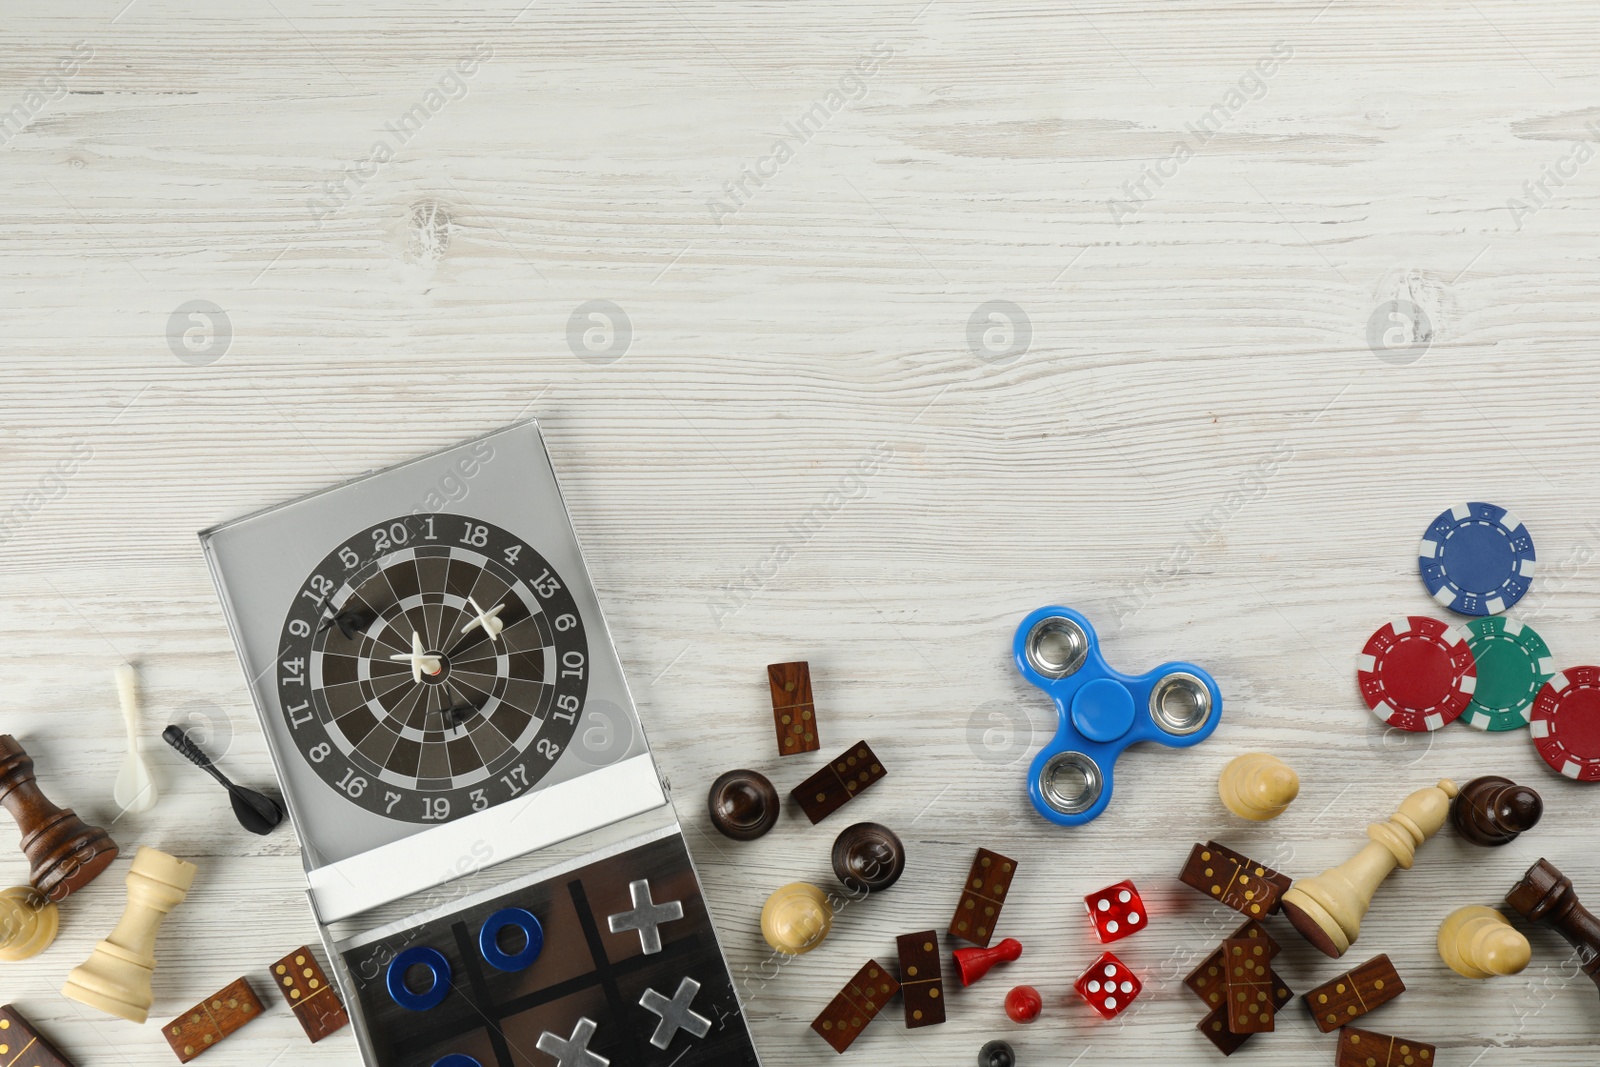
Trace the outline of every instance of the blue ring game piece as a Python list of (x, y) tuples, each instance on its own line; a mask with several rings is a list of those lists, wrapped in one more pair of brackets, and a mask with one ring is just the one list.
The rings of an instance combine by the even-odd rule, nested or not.
[(1130, 744), (1150, 740), (1176, 749), (1196, 745), (1213, 734), (1222, 716), (1222, 697), (1212, 677), (1192, 664), (1171, 661), (1139, 677), (1120, 674), (1105, 663), (1094, 628), (1081, 613), (1062, 607), (1045, 607), (1028, 614), (1016, 631), (1013, 647), (1015, 663), (1025, 679), (1051, 696), (1058, 710), (1058, 732), (1030, 763), (1028, 787), (1032, 804), (1042, 817), (1061, 826), (1081, 826), (1102, 814), (1112, 798), (1115, 761)]
[[(522, 908), (508, 907), (495, 912), (484, 922), (479, 935), (479, 949), (485, 961), (500, 971), (511, 972), (524, 970), (536, 960), (542, 951), (544, 937), (541, 924), (534, 914)], [(512, 925), (522, 930), (526, 939), (526, 946), (514, 955), (505, 953), (499, 948), (498, 935), (501, 930)]]
[(450, 1054), (433, 1063), (432, 1067), (483, 1067), (476, 1058), (463, 1054)]
[(1462, 615), (1483, 616), (1500, 614), (1521, 599), (1529, 589), (1535, 569), (1535, 549), (1530, 533), (1516, 516), (1492, 504), (1473, 502), (1449, 508), (1434, 520), (1422, 538), (1419, 549), (1419, 569), (1428, 592), (1443, 606)]
[[(452, 973), (448, 960), (437, 950), (424, 946), (414, 946), (399, 953), (390, 963), (386, 975), (387, 990), (396, 1004), (402, 1008), (413, 1011), (427, 1011), (441, 1003), (449, 992)], [(415, 993), (410, 990), (405, 981), (407, 971), (414, 965), (422, 965), (432, 973), (433, 984), (423, 993)]]

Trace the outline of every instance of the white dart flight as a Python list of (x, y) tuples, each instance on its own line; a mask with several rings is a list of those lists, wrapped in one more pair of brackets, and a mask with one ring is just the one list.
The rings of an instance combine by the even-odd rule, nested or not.
[(418, 632), (412, 631), (412, 651), (408, 653), (393, 654), (388, 657), (393, 661), (410, 661), (414, 681), (420, 683), (423, 674), (436, 675), (442, 670), (442, 663), (439, 655), (428, 655)]
[(467, 599), (477, 616), (470, 620), (462, 627), (461, 632), (466, 633), (480, 626), (492, 640), (497, 640), (504, 627), (504, 623), (498, 617), (505, 604), (500, 604), (485, 612), (470, 595)]

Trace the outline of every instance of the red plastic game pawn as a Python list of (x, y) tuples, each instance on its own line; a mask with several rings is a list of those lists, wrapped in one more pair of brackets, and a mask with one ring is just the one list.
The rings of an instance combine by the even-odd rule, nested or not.
[(1030, 1023), (1038, 1017), (1042, 1009), (1042, 999), (1036, 988), (1029, 986), (1019, 986), (1012, 989), (1005, 998), (1005, 1012), (1015, 1023)]
[(970, 986), (986, 975), (996, 964), (1014, 961), (1020, 957), (1023, 947), (1018, 940), (1007, 938), (992, 948), (963, 948), (954, 950), (953, 954), (962, 985)]

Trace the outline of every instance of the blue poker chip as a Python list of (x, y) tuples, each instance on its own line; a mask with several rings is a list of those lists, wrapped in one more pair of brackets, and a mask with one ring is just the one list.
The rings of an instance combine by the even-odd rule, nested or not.
[(1535, 569), (1535, 549), (1528, 530), (1514, 514), (1494, 505), (1474, 501), (1456, 506), (1438, 515), (1426, 532), (1419, 547), (1419, 571), (1430, 594), (1443, 606), (1463, 615), (1480, 616), (1499, 614), (1519, 601), (1528, 592)]

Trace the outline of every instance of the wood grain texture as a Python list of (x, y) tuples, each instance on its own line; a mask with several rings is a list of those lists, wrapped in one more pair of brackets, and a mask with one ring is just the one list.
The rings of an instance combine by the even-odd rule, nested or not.
[[(273, 773), (194, 533), (223, 519), (538, 414), (656, 755), (680, 800), (691, 847), (768, 1067), (822, 1064), (836, 1057), (806, 1026), (866, 958), (890, 959), (894, 933), (943, 925), (975, 847), (995, 846), (1021, 865), (998, 931), (1028, 945), (1005, 982), (1037, 985), (1052, 1007), (1016, 1040), (1019, 1062), (1212, 1062), (1181, 980), (1239, 921), (1175, 880), (1192, 842), (1217, 839), (1295, 878), (1341, 863), (1413, 788), (1492, 773), (1534, 785), (1547, 801), (1542, 823), (1505, 849), (1480, 850), (1446, 832), (1378, 891), (1359, 944), (1391, 956), (1410, 986), (1381, 1027), (1437, 1044), (1448, 1062), (1569, 1067), (1600, 1044), (1593, 990), (1554, 931), (1528, 927), (1535, 962), (1522, 976), (1471, 988), (1445, 971), (1432, 942), (1439, 919), (1462, 903), (1494, 903), (1543, 855), (1595, 897), (1600, 790), (1552, 776), (1523, 735), (1388, 733), (1360, 704), (1352, 657), (1388, 617), (1437, 613), (1416, 575), (1415, 542), (1435, 513), (1462, 499), (1497, 501), (1530, 523), (1543, 570), (1516, 614), (1546, 637), (1561, 667), (1595, 661), (1600, 588), (1597, 446), (1600, 177), (1587, 124), (1600, 118), (1599, 23), (1579, 0), (1285, 3), (712, 3), (330, 5), (71, 0), (8, 14), (0, 105), (31, 112), (1, 143), (0, 320), (3, 725), (45, 766), (76, 769), (49, 794), (124, 842), (183, 854), (205, 871), (158, 941), (154, 1017), (166, 1018), (313, 936), (293, 834), (245, 835), (217, 789), (158, 742), (165, 722), (185, 724), (241, 783), (266, 788)], [(1092, 826), (1063, 832), (1033, 815), (1022, 786), (1029, 756), (1054, 733), (1053, 711), (1010, 664), (1011, 631), (1029, 610), (1056, 602), (1086, 611), (1121, 670), (1184, 658), (1214, 673), (1226, 701), (1222, 727), (1198, 750), (1134, 749), (1120, 761), (1116, 800)], [(849, 818), (890, 825), (909, 853), (899, 885), (842, 909), (823, 948), (779, 965), (756, 928), (762, 900), (790, 880), (830, 885), (827, 827), (791, 811), (760, 841), (736, 844), (711, 831), (700, 798), (722, 770), (751, 766), (786, 793), (812, 770), (775, 759), (765, 663), (808, 660), (835, 739), (864, 737), (896, 774), (852, 804)], [(7, 995), (83, 1065), (171, 1063), (160, 1034), (83, 1016), (55, 990), (120, 914), (126, 860), (72, 898), (51, 951), (7, 970)], [(1077, 898), (1127, 876), (1141, 888), (1153, 927), (1117, 948), (1150, 988), (1114, 1023), (1062, 999), (1098, 950)], [(948, 1024), (911, 1033), (880, 1023), (850, 1053), (890, 1067), (969, 1061), (1000, 1019), (994, 991), (949, 989)], [(356, 1065), (349, 1027), (313, 1046), (278, 1003), (206, 1057), (211, 1065)], [(1301, 773), (1300, 799), (1273, 823), (1244, 825), (1219, 804), (1216, 774), (1243, 751), (1272, 751)], [(139, 663), (158, 807), (118, 818), (110, 790), (124, 751), (111, 667)], [(200, 298), (224, 309), (232, 336), (211, 364), (184, 363), (167, 337), (174, 310)], [(1293, 1012), (1235, 1057), (1245, 1064), (1332, 1059), (1308, 1020)], [(482, 43), (494, 52), (404, 144), (387, 131)], [(1270, 917), (1286, 982), (1310, 989), (1341, 971)], [(574, 313), (589, 300), (611, 300), (630, 320), (625, 354), (605, 363), (621, 331)], [(1380, 307), (1394, 299), (1422, 309), (1426, 352)], [(5, 885), (27, 878), (10, 820), (0, 820)], [(833, 91), (845, 102), (804, 139), (788, 131)], [(94, 50), (57, 94), (48, 80), (80, 40)], [(978, 311), (991, 300), (1014, 303), (1028, 330)], [(867, 76), (855, 72), (880, 40), (894, 51)], [(1280, 41), (1293, 55), (1253, 76)]]

